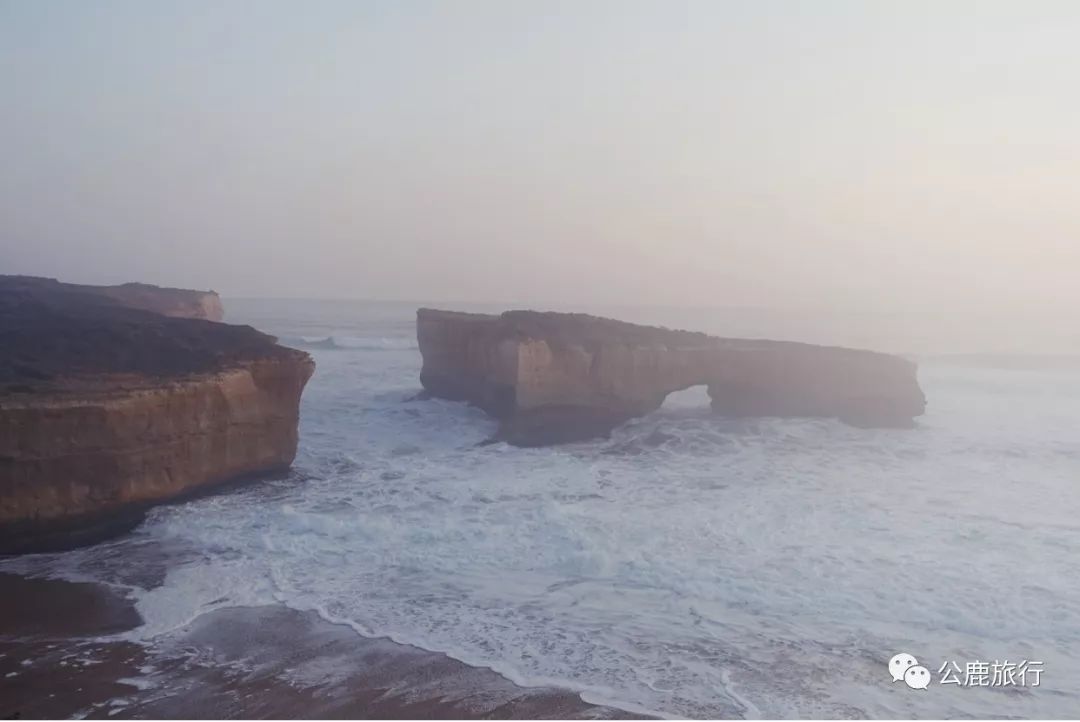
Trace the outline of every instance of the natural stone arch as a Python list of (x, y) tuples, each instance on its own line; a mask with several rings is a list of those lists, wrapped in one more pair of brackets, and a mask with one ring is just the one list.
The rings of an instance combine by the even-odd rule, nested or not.
[(496, 316), (421, 309), (418, 313), (418, 342), (424, 361), (420, 381), (431, 395), (474, 402), (502, 421), (500, 437), (519, 445), (549, 444), (601, 435), (627, 419), (657, 410), (669, 393), (696, 385), (706, 384), (715, 412), (735, 416), (832, 416), (857, 425), (908, 426), (925, 408), (925, 399), (917, 381), (915, 364), (899, 357), (867, 351), (789, 342), (718, 338), (699, 333), (638, 325), (586, 315), (513, 311)]

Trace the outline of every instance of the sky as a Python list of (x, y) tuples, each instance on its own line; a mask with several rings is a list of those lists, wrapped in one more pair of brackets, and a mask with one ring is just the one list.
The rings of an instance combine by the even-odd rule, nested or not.
[(1080, 300), (1080, 3), (1065, 1), (711, 1), (471, 0), (151, 2), (0, 1), (0, 270), (94, 284), (135, 280), (249, 296), (545, 302), (913, 311), (1076, 308)]

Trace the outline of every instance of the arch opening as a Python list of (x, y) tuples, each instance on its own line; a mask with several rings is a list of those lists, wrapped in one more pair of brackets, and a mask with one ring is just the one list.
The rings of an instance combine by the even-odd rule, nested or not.
[(665, 413), (691, 413), (711, 409), (711, 399), (708, 393), (708, 384), (701, 383), (692, 385), (685, 388), (669, 392), (664, 399), (659, 410)]

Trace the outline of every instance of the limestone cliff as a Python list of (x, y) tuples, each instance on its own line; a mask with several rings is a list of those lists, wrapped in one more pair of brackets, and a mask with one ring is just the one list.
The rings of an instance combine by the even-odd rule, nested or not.
[(587, 315), (512, 311), (497, 316), (419, 309), (417, 321), (418, 342), (423, 358), (421, 384), (434, 396), (472, 402), (502, 421), (501, 437), (520, 446), (556, 443), (605, 434), (618, 424), (657, 409), (668, 393), (705, 383), (715, 412), (735, 416), (829, 416), (859, 426), (909, 426), (924, 410), (926, 400), (917, 382), (915, 364), (902, 358), (869, 351), (778, 341), (715, 338), (704, 334), (637, 325)]
[(107, 295), (83, 292), (79, 287), (0, 285), (0, 553), (60, 548), (89, 540), (137, 518), (148, 505), (205, 490), (227, 481), (288, 468), (297, 450), (298, 399), (315, 366), (308, 354), (276, 345), (275, 340), (249, 327), (167, 316), (126, 306)]
[(204, 319), (214, 321), (223, 321), (224, 311), (218, 294), (213, 291), (199, 291), (162, 287), (139, 283), (128, 283), (111, 286), (101, 286), (61, 283), (55, 279), (29, 276), (0, 276), (0, 288), (12, 291), (28, 291), (42, 293), (78, 293), (103, 296), (127, 307), (146, 310), (172, 317)]

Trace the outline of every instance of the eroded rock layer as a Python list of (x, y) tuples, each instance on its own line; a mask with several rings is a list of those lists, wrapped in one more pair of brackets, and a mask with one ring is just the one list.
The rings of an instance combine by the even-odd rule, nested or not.
[(225, 481), (287, 469), (296, 453), (299, 398), (315, 367), (308, 354), (278, 346), (273, 338), (248, 327), (166, 316), (125, 306), (110, 297), (69, 287), (0, 285), (0, 553), (61, 548), (89, 540), (132, 520), (151, 504), (206, 490)]
[(925, 398), (917, 382), (915, 365), (906, 359), (876, 352), (789, 342), (718, 338), (699, 333), (644, 326), (579, 314), (510, 311), (497, 316), (419, 309), (417, 323), (418, 342), (423, 358), (421, 383), (431, 395), (474, 403), (502, 421), (500, 437), (518, 445), (540, 445), (593, 437), (607, 433), (617, 424), (657, 409), (669, 392), (706, 384), (715, 412), (735, 416), (830, 416), (860, 426), (909, 426), (925, 409)]

